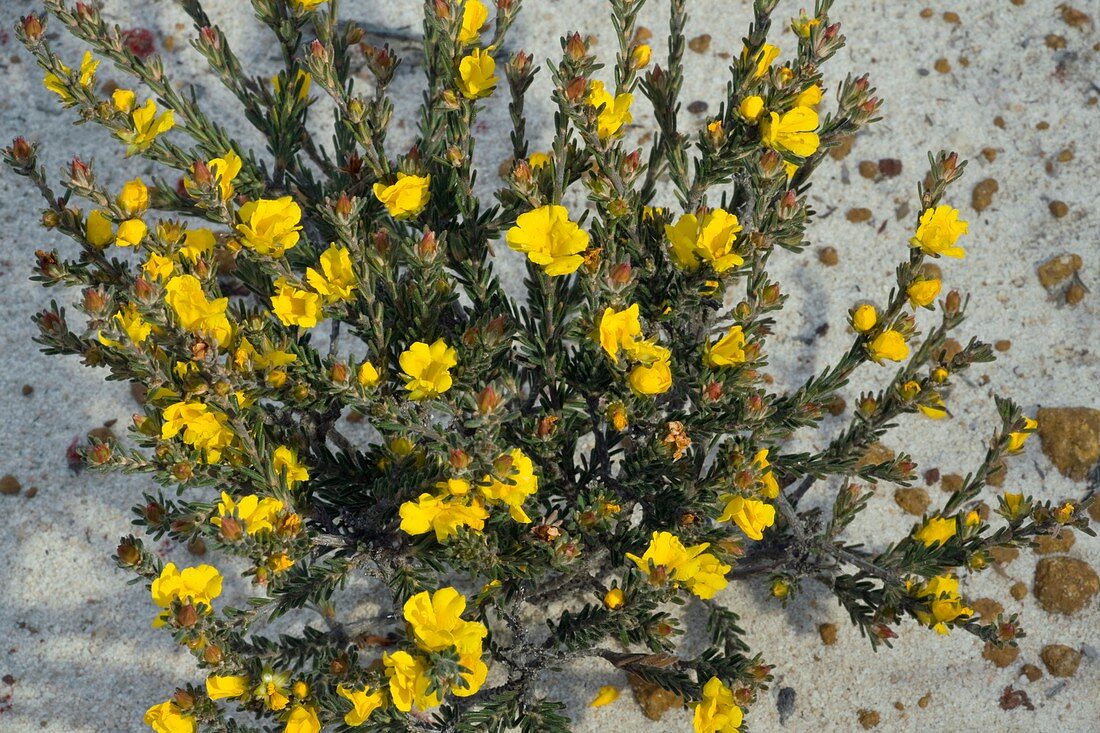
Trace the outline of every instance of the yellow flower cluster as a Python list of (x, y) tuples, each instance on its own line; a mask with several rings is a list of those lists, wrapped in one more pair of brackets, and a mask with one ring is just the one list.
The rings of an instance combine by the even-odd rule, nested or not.
[[(457, 680), (450, 681), (450, 692), (459, 697), (471, 696), (481, 688), (488, 674), (488, 668), (482, 658), (484, 639), (488, 631), (482, 623), (461, 619), (467, 600), (452, 587), (444, 587), (431, 594), (425, 591), (412, 596), (405, 604), (403, 610), (411, 639), (420, 652), (434, 653), (452, 649), (458, 656), (462, 670)], [(430, 663), (427, 657), (401, 650), (391, 655), (383, 653), (383, 663), (388, 680), (389, 695), (395, 707), (403, 713), (414, 709), (426, 711), (440, 705), (440, 691), (433, 688), (429, 675)]]
[(226, 315), (229, 299), (225, 297), (208, 300), (198, 277), (188, 274), (171, 277), (165, 287), (165, 300), (172, 309), (183, 329), (196, 334), (206, 334), (213, 337), (221, 347), (227, 345), (232, 335), (232, 327)]
[(709, 263), (716, 272), (721, 273), (745, 263), (743, 257), (735, 251), (736, 235), (743, 230), (736, 216), (720, 208), (715, 208), (700, 216), (690, 213), (682, 215), (674, 225), (665, 224), (665, 234), (671, 245), (671, 255), (677, 265), (687, 270), (696, 270), (703, 261)]
[(282, 501), (269, 497), (260, 497), (254, 494), (250, 494), (242, 497), (238, 500), (234, 500), (228, 493), (223, 491), (217, 509), (217, 515), (211, 518), (210, 522), (216, 526), (222, 527), (224, 519), (231, 518), (237, 521), (244, 529), (247, 534), (252, 535), (273, 530), (279, 514), (283, 511), (284, 505)]
[(607, 307), (601, 318), (598, 329), (598, 341), (613, 363), (618, 363), (619, 352), (623, 351), (631, 362), (635, 363), (628, 376), (629, 384), (635, 393), (644, 396), (666, 393), (672, 386), (671, 351), (653, 341), (640, 338), (642, 334), (638, 304), (633, 304), (620, 312)]
[(238, 211), (240, 222), (236, 227), (244, 246), (260, 254), (276, 258), (283, 257), (286, 251), (296, 246), (300, 238), (302, 212), (300, 206), (289, 196), (284, 196), (277, 199), (259, 199), (245, 203)]
[(557, 276), (574, 273), (585, 260), (581, 253), (589, 247), (589, 234), (572, 221), (566, 208), (559, 205), (545, 205), (517, 216), (515, 227), (511, 227), (506, 234), (506, 242), (510, 248), (526, 254), (531, 262), (542, 267), (546, 275)]
[(373, 185), (373, 192), (376, 198), (385, 206), (391, 217), (397, 220), (404, 220), (413, 218), (421, 213), (429, 202), (431, 177), (412, 175), (398, 172), (394, 183), (387, 185), (378, 182)]
[(150, 592), (153, 601), (160, 609), (166, 609), (153, 620), (153, 628), (160, 628), (166, 624), (171, 614), (170, 608), (174, 601), (205, 606), (209, 613), (212, 609), (212, 601), (220, 595), (222, 590), (222, 576), (215, 567), (204, 564), (179, 571), (174, 563), (167, 563), (157, 578), (152, 581)]
[(626, 557), (635, 563), (642, 572), (646, 573), (652, 583), (662, 585), (670, 581), (678, 586), (682, 585), (699, 598), (704, 599), (713, 598), (716, 593), (727, 585), (726, 575), (731, 567), (723, 564), (714, 555), (705, 552), (710, 543), (703, 543), (686, 548), (678, 537), (668, 532), (654, 532), (647, 548), (641, 557), (627, 552)]
[[(95, 84), (95, 74), (99, 64), (98, 60), (94, 59), (90, 51), (86, 51), (81, 62), (77, 83), (84, 89), (89, 89)], [(72, 102), (72, 97), (68, 90), (68, 79), (63, 79), (60, 75), (49, 72), (42, 78), (45, 88), (57, 94), (63, 102)], [(60, 64), (60, 73), (66, 77), (71, 76), (72, 70), (64, 64)]]
[[(749, 539), (760, 541), (763, 537), (763, 531), (774, 524), (776, 515), (775, 507), (763, 500), (739, 494), (724, 497), (725, 507), (719, 517), (719, 521), (733, 521)], [(769, 499), (775, 499), (779, 492), (779, 486), (768, 460), (769, 449), (760, 449), (753, 458), (752, 467), (756, 474), (754, 483), (759, 495)]]
[(132, 90), (118, 89), (113, 92), (112, 99), (115, 110), (129, 119), (127, 129), (121, 129), (116, 134), (127, 146), (127, 156), (148, 149), (158, 136), (174, 128), (174, 113), (170, 109), (157, 116), (158, 108), (154, 99), (148, 99), (142, 107), (136, 107), (136, 95)]
[(161, 438), (167, 440), (175, 437), (182, 432), (182, 441), (196, 450), (202, 450), (207, 463), (215, 463), (220, 460), (224, 451), (232, 445), (235, 439), (235, 432), (228, 426), (226, 416), (218, 412), (214, 412), (204, 403), (197, 401), (181, 401), (164, 408), (161, 432)]
[(949, 635), (949, 625), (966, 620), (973, 614), (973, 610), (965, 605), (958, 591), (959, 585), (957, 578), (949, 575), (935, 576), (915, 588), (915, 596), (927, 604), (927, 610), (916, 610), (918, 620), (940, 634)]
[(743, 720), (743, 712), (737, 704), (732, 690), (716, 677), (711, 677), (703, 687), (701, 700), (694, 704), (693, 728), (695, 733), (737, 733)]

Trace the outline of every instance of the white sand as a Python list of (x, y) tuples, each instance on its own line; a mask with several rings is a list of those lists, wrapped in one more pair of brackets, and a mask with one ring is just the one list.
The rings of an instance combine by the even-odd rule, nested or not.
[[(884, 298), (895, 262), (904, 255), (909, 216), (898, 222), (894, 210), (913, 197), (928, 149), (951, 148), (973, 161), (964, 183), (951, 197), (972, 223), (965, 262), (944, 262), (945, 282), (974, 296), (964, 334), (1012, 340), (1012, 349), (996, 363), (975, 370), (950, 398), (953, 420), (906, 422), (887, 445), (911, 450), (924, 468), (964, 473), (976, 466), (993, 423), (992, 393), (1012, 394), (1030, 411), (1039, 405), (1100, 407), (1100, 364), (1094, 348), (1100, 291), (1094, 173), (1100, 167), (1098, 107), (1085, 105), (1100, 92), (1095, 29), (1074, 29), (1061, 22), (1054, 0), (938, 2), (931, 20), (918, 17), (924, 2), (840, 0), (834, 13), (852, 40), (828, 72), (835, 81), (846, 70), (868, 71), (886, 100), (885, 120), (861, 137), (845, 162), (825, 165), (814, 191), (820, 218), (812, 230), (817, 244), (837, 247), (841, 264), (829, 270), (818, 264), (814, 252), (776, 257), (791, 303), (772, 349), (781, 383), (792, 384), (819, 369), (844, 348), (844, 312), (856, 298)], [(128, 508), (146, 486), (143, 480), (68, 471), (64, 453), (71, 440), (110, 419), (125, 424), (135, 407), (125, 386), (101, 383), (101, 373), (37, 352), (29, 317), (55, 296), (27, 280), (36, 247), (62, 245), (34, 224), (40, 205), (22, 180), (0, 174), (5, 228), (0, 233), (0, 315), (5, 335), (0, 374), (0, 470), (39, 490), (34, 498), (0, 496), (0, 674), (15, 677), (14, 686), (0, 683), (0, 726), (4, 733), (140, 732), (142, 711), (181, 683), (201, 679), (187, 655), (147, 627), (153, 611), (145, 594), (108, 560), (119, 535), (128, 531)], [(1100, 636), (1096, 604), (1071, 618), (1051, 618), (1029, 598), (1017, 603), (1007, 593), (1013, 581), (1031, 582), (1036, 557), (1027, 552), (1001, 573), (991, 571), (963, 583), (970, 598), (993, 596), (1021, 615), (1028, 632), (1018, 661), (1002, 671), (981, 658), (981, 646), (963, 632), (944, 639), (908, 624), (893, 649), (872, 655), (830, 598), (813, 586), (784, 613), (755, 587), (734, 585), (725, 598), (742, 615), (753, 646), (776, 666), (776, 686), (748, 712), (753, 731), (780, 730), (774, 701), (780, 685), (796, 690), (796, 704), (785, 731), (858, 731), (857, 710), (880, 712), (879, 731), (921, 731), (1095, 731), (1100, 713)], [(51, 172), (75, 153), (98, 160), (104, 173), (117, 154), (102, 133), (70, 127), (9, 31), (0, 41), (0, 112), (5, 140), (20, 133), (42, 141)], [(620, 675), (594, 662), (553, 680), (582, 731), (666, 731), (690, 729), (688, 712), (674, 711), (658, 724), (645, 721), (628, 697), (597, 711), (585, 707), (599, 684), (626, 684)], [(723, 88), (725, 63), (717, 53), (738, 50), (748, 17), (746, 2), (696, 1), (689, 36), (708, 31), (714, 39), (707, 54), (689, 53), (684, 102), (715, 99)], [(554, 56), (559, 33), (576, 25), (600, 37), (599, 50), (611, 53), (610, 30), (601, 1), (530, 1), (509, 45), (534, 50), (536, 60)], [(182, 15), (169, 3), (110, 0), (109, 12), (123, 27), (146, 26), (177, 39), (172, 61), (195, 77), (202, 62), (183, 41)], [(1010, 465), (1007, 487), (1051, 498), (1071, 498), (1084, 490), (1055, 472), (1034, 439)], [(1076, 307), (1055, 307), (1037, 281), (1035, 265), (1063, 251), (1080, 254), (1091, 293)], [(266, 37), (240, 2), (209, 0), (209, 9), (245, 57), (264, 58)], [(1064, 684), (1048, 676), (1032, 684), (1016, 674), (1050, 642), (1086, 649), (1080, 671)], [(911, 526), (884, 486), (853, 533), (879, 546)], [(504, 154), (503, 112), (487, 117), (483, 162), (492, 172)], [(903, 175), (875, 184), (857, 175), (858, 161), (901, 158)], [(971, 186), (984, 177), (995, 177), (1001, 188), (991, 207), (979, 215), (968, 206)], [(1028, 692), (1037, 710), (1002, 711), (997, 701), (1010, 683)], [(377, 22), (415, 23), (421, 3), (404, 0)], [(36, 6), (29, 0), (5, 0), (0, 11), (4, 29)], [(1069, 554), (1100, 565), (1100, 542), (1081, 537)], [(837, 645), (823, 647), (815, 626), (826, 621), (842, 624)], [(850, 224), (843, 214), (854, 206), (875, 212), (871, 223)], [(148, 170), (134, 161), (117, 167), (116, 182)], [(657, 0), (642, 21), (663, 38)], [(1068, 203), (1069, 216), (1055, 220), (1046, 207), (1053, 198)], [(834, 328), (811, 345), (799, 340), (825, 322)], [(1074, 161), (1043, 168), (1064, 147), (1075, 151)], [(1049, 33), (1065, 37), (1066, 49), (1053, 51), (1043, 43)], [(546, 144), (547, 122), (531, 122), (537, 143)], [(1075, 4), (1100, 19), (1096, 0), (1076, 0)], [(548, 102), (531, 98), (531, 115), (549, 111)], [(950, 74), (932, 70), (940, 56), (951, 62)], [(59, 45), (73, 62), (81, 51), (65, 41)], [(165, 548), (175, 560), (188, 561), (184, 548)], [(999, 153), (992, 164), (978, 155), (987, 146)], [(945, 10), (957, 12), (960, 24), (944, 22)], [(359, 12), (376, 3), (344, 2)], [(917, 699), (930, 691), (930, 703), (919, 709)], [(798, 3), (783, 3), (784, 12), (797, 13)], [(120, 78), (104, 67), (99, 79)], [(789, 32), (778, 44), (793, 46)]]

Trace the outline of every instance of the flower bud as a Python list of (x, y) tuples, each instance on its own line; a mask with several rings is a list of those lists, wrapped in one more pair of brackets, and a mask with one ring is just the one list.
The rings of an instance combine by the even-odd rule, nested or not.
[(190, 602), (180, 608), (175, 615), (175, 621), (178, 626), (184, 628), (192, 628), (198, 623), (199, 619), (198, 613), (195, 607)]
[(16, 164), (23, 165), (29, 165), (33, 163), (35, 156), (35, 146), (27, 142), (26, 139), (21, 136), (15, 138), (9, 147), (6, 152)]
[(126, 566), (136, 566), (141, 560), (141, 551), (136, 539), (132, 537), (123, 537), (116, 550), (116, 555), (119, 563)]
[(580, 62), (587, 54), (587, 49), (584, 41), (578, 32), (574, 32), (567, 38), (564, 50), (569, 59)]
[(220, 533), (223, 539), (229, 542), (235, 542), (241, 539), (243, 535), (243, 529), (239, 521), (232, 517), (221, 517)]
[(945, 301), (945, 311), (948, 316), (955, 316), (960, 312), (961, 306), (961, 294), (956, 290), (952, 290), (947, 294)]
[(309, 44), (309, 52), (314, 58), (323, 63), (328, 63), (329, 59), (327, 51), (323, 43), (319, 40), (315, 39)]
[(37, 14), (32, 13), (21, 18), (21, 24), (23, 32), (28, 40), (33, 41), (37, 41), (42, 35), (44, 31), (44, 25)]
[(502, 402), (501, 398), (496, 392), (491, 384), (480, 391), (477, 397), (478, 412), (484, 415), (491, 413), (499, 407)]
[(564, 92), (567, 99), (571, 102), (578, 103), (584, 99), (587, 93), (588, 86), (587, 81), (584, 77), (575, 77), (565, 87)]
[(449, 454), (449, 462), (452, 467), (453, 468), (460, 471), (468, 467), (471, 461), (470, 457), (463, 449), (452, 449)]
[(555, 425), (558, 420), (557, 416), (545, 416), (540, 418), (537, 425), (536, 433), (538, 437), (545, 440), (551, 436), (555, 430)]
[(223, 653), (220, 647), (213, 645), (207, 645), (203, 652), (203, 658), (206, 663), (213, 665), (217, 665), (221, 663), (223, 659)]

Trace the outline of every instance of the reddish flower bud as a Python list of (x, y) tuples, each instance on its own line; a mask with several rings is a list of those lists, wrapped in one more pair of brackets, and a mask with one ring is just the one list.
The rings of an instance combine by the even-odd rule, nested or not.
[(21, 18), (21, 23), (23, 31), (27, 39), (33, 41), (37, 41), (42, 35), (44, 30), (44, 26), (41, 20), (37, 14), (32, 13)]

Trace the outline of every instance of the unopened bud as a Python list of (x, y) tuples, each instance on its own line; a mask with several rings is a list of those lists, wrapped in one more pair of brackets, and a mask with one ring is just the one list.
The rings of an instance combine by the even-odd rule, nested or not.
[(610, 275), (611, 283), (615, 285), (624, 285), (630, 283), (632, 276), (632, 268), (630, 263), (619, 263), (612, 268)]
[(15, 163), (22, 165), (26, 165), (32, 162), (35, 156), (35, 147), (26, 141), (26, 139), (21, 136), (15, 138), (12, 143), (6, 151)]
[(478, 411), (482, 414), (488, 414), (497, 409), (501, 403), (501, 399), (491, 384), (479, 392), (477, 399)]
[(452, 449), (449, 454), (449, 462), (452, 467), (457, 470), (462, 470), (469, 466), (471, 459), (469, 455), (462, 449)]
[(575, 77), (565, 86), (565, 95), (568, 100), (574, 103), (579, 103), (586, 97), (588, 85), (587, 80), (583, 77)]
[(135, 566), (141, 561), (141, 552), (136, 540), (132, 537), (125, 537), (120, 542), (116, 550), (116, 555), (119, 563), (126, 566)]
[(44, 30), (44, 26), (41, 20), (37, 14), (32, 13), (21, 18), (21, 23), (23, 31), (28, 40), (37, 41), (42, 35)]

